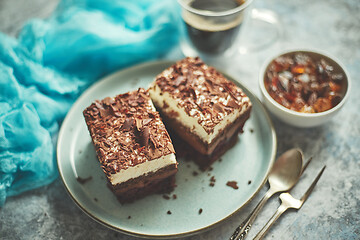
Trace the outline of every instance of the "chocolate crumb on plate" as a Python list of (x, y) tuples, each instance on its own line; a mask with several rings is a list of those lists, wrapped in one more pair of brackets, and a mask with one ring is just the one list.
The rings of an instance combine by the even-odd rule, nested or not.
[(254, 129), (250, 128), (250, 132), (253, 133), (254, 131)]
[(92, 180), (92, 176), (86, 177), (88, 178), (83, 178), (78, 176), (76, 179), (80, 184), (84, 184), (91, 180)]
[(127, 219), (131, 219), (131, 218), (130, 214), (127, 218)]
[(248, 184), (249, 186), (252, 182), (250, 179), (248, 182)]
[(232, 189), (237, 189), (240, 187), (237, 186), (237, 182), (235, 181), (229, 181), (225, 184), (228, 186), (234, 188)]
[(195, 176), (199, 175), (198, 174), (198, 172), (194, 171), (193, 171), (192, 175)]
[(203, 210), (201, 207), (198, 212), (200, 216), (200, 214), (204, 211)]
[(174, 193), (172, 197), (174, 200), (177, 199), (177, 195), (175, 194)]
[(171, 215), (172, 213), (169, 209), (167, 212), (168, 215)]
[(169, 200), (171, 198), (167, 195), (163, 195), (162, 197), (167, 200)]
[(210, 184), (208, 184), (212, 187), (214, 187), (216, 180), (214, 176), (213, 175), (210, 179)]

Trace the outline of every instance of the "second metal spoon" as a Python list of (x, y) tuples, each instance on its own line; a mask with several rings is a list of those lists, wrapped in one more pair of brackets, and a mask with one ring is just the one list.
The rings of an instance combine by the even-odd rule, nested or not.
[(269, 198), (275, 194), (275, 193), (287, 191), (289, 190), (296, 184), (300, 177), (302, 172), (303, 159), (303, 155), (300, 149), (290, 149), (281, 155), (274, 164), (272, 169), (269, 174), (268, 180), (270, 187), (269, 189), (261, 200), (245, 221), (237, 227), (233, 234), (230, 238), (230, 240), (243, 240), (246, 236), (258, 214), (265, 204)]

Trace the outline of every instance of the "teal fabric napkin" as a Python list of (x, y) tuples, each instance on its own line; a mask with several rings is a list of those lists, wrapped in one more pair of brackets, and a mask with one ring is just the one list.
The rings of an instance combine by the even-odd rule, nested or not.
[(178, 42), (178, 26), (179, 12), (175, 0), (158, 1), (154, 0), (119, 1), (107, 0), (98, 1), (92, 0), (63, 0), (49, 19), (44, 20), (34, 19), (26, 24), (16, 39), (0, 33), (0, 207), (4, 204), (7, 196), (12, 196), (51, 183), (58, 175), (56, 164), (56, 146), (57, 134), (62, 121), (72, 104), (81, 93), (86, 88), (100, 77), (130, 65), (144, 61), (161, 58)]

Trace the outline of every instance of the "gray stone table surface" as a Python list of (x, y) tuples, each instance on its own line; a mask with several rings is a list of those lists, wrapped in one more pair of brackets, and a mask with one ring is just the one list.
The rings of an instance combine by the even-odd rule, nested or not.
[[(309, 47), (324, 50), (335, 56), (343, 62), (349, 73), (353, 83), (348, 102), (341, 111), (332, 121), (319, 127), (308, 129), (301, 129), (289, 126), (273, 118), (278, 140), (277, 155), (292, 147), (300, 147), (306, 157), (314, 156), (313, 161), (299, 187), (294, 188), (294, 195), (299, 197), (312, 178), (323, 165), (327, 166), (323, 176), (308, 200), (299, 212), (289, 211), (275, 224), (265, 238), (270, 239), (360, 239), (360, 99), (359, 95), (360, 83), (360, 0), (316, 0), (291, 1), (273, 0), (254, 0), (254, 7), (272, 10), (280, 16), (283, 28), (283, 35), (276, 43), (265, 49), (246, 54), (237, 54), (231, 61), (214, 63), (216, 66), (236, 77), (260, 97), (257, 81), (259, 69), (266, 58), (283, 49), (294, 47)], [(8, 199), (5, 205), (0, 211), (0, 239), (137, 239), (109, 229), (91, 219), (78, 208), (68, 195), (60, 179), (49, 185)], [(37, 17), (43, 18), (49, 16), (57, 4), (58, 0), (0, 0), (0, 31), (15, 36), (25, 21), (30, 18)], [(205, 239), (227, 239), (239, 222), (246, 217), (267, 190), (267, 186), (264, 186), (254, 200), (234, 216), (209, 231), (182, 239), (186, 240)], [(275, 196), (264, 208), (249, 234), (250, 240), (271, 216), (280, 203)], [(168, 58), (181, 58), (180, 50), (176, 49)], [(260, 31), (257, 35), (262, 38), (267, 37)]]

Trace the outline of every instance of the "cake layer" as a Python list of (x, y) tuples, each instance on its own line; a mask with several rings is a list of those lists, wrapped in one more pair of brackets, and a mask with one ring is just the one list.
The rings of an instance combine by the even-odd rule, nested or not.
[(125, 194), (119, 190), (113, 190), (118, 199), (121, 203), (126, 203), (133, 202), (133, 201), (144, 197), (151, 194), (157, 194), (170, 193), (174, 188), (176, 186), (175, 181), (175, 175), (170, 176), (170, 177), (163, 179), (150, 182), (146, 187), (140, 188), (134, 188), (128, 189)]
[(113, 185), (113, 189), (116, 194), (119, 195), (125, 194), (125, 195), (129, 194), (129, 191), (137, 191), (140, 189), (145, 189), (151, 186), (152, 186), (153, 183), (161, 181), (173, 175), (177, 172), (177, 165), (173, 164), (154, 172), (148, 173), (135, 178), (130, 179), (127, 181), (120, 184)]
[(175, 166), (175, 170), (176, 168), (176, 163), (175, 154), (170, 154), (151, 161), (147, 161), (141, 164), (126, 169), (122, 169), (118, 172), (110, 175), (110, 180), (113, 185), (114, 185), (127, 182), (132, 179), (135, 179), (141, 176), (148, 175), (148, 174), (156, 172), (168, 166)]
[(203, 154), (210, 155), (217, 145), (224, 139), (230, 138), (237, 128), (236, 125), (243, 125), (250, 115), (251, 107), (252, 106), (250, 100), (240, 88), (226, 78), (212, 67), (208, 66), (198, 58), (186, 58), (179, 61), (158, 75), (148, 90), (155, 105), (162, 113), (163, 117), (167, 119), (167, 123), (182, 138), (193, 143), (193, 147)]
[[(162, 117), (163, 115), (163, 120), (169, 128), (176, 132), (176, 135), (181, 137), (187, 144), (196, 150), (203, 155), (211, 155), (217, 147), (221, 142), (225, 142), (234, 135), (238, 133), (242, 132), (242, 128), (246, 121), (250, 116), (250, 110), (252, 109), (247, 109), (243, 114), (232, 122), (228, 124), (226, 128), (221, 130), (214, 140), (209, 144), (204, 143), (198, 136), (181, 122), (177, 119), (173, 118), (169, 118), (166, 114), (162, 114), (160, 110)], [(173, 135), (172, 137), (174, 140), (175, 138)]]
[(201, 170), (206, 171), (211, 165), (211, 164), (217, 160), (221, 159), (222, 155), (224, 154), (238, 142), (238, 137), (235, 133), (231, 138), (222, 141), (218, 144), (214, 150), (211, 155), (205, 155), (200, 153), (194, 149), (192, 145), (179, 137), (176, 137), (178, 134), (170, 132), (171, 136), (177, 140), (174, 141), (174, 145), (176, 152), (177, 158), (182, 158), (183, 156), (185, 160), (191, 160), (197, 164)]
[[(139, 90), (119, 95), (114, 98), (106, 98), (100, 101), (96, 101), (87, 108), (83, 112), (98, 158), (111, 186), (114, 186), (142, 176), (145, 177), (150, 174), (158, 172), (170, 166), (173, 169), (177, 170), (177, 164), (174, 153), (175, 153), (172, 143), (158, 112), (155, 109), (147, 91), (140, 88)], [(171, 174), (176, 173), (172, 170)], [(169, 177), (164, 175), (163, 178)]]

